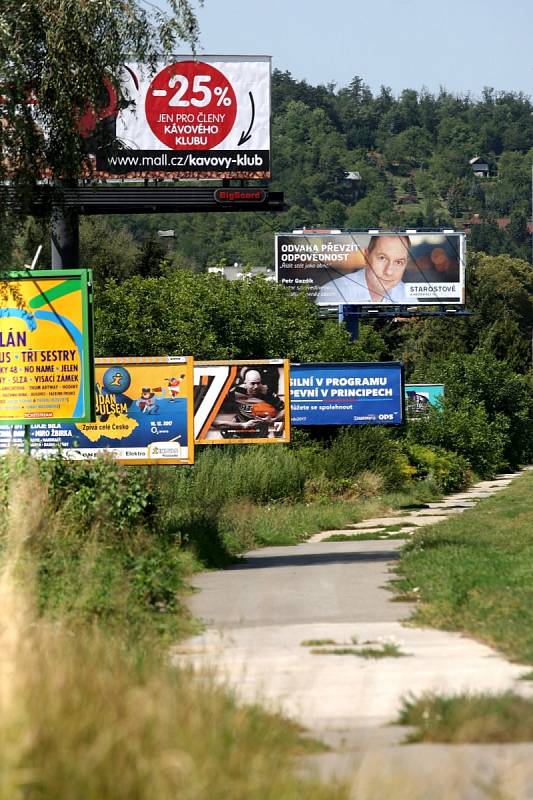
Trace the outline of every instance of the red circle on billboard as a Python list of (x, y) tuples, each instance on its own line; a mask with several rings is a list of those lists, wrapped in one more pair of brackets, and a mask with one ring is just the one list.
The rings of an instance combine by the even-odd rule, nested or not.
[(235, 123), (237, 108), (236, 95), (230, 82), (219, 70), (206, 63), (194, 61), (181, 61), (167, 66), (155, 76), (147, 92), (145, 103), (146, 118), (154, 135), (166, 146), (174, 150), (208, 150), (213, 148), (225, 139)]

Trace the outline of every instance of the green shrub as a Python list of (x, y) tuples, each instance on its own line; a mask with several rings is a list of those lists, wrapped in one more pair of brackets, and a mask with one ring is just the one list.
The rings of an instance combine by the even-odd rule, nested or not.
[(406, 456), (402, 451), (400, 442), (388, 431), (382, 428), (364, 426), (359, 428), (345, 428), (341, 430), (325, 454), (325, 473), (330, 479), (354, 477), (364, 471), (370, 470), (377, 473), (383, 477), (385, 487), (389, 489), (400, 488), (412, 476), (412, 469)]
[(91, 461), (70, 461), (58, 455), (39, 462), (40, 473), (48, 485), (51, 502), (57, 508), (61, 507), (62, 514), (68, 517), (70, 526), (85, 530), (97, 523), (101, 527), (120, 533), (150, 518), (153, 509), (147, 469), (133, 466), (124, 467), (118, 464), (111, 456), (103, 455)]
[(410, 463), (416, 470), (414, 480), (428, 480), (433, 482), (445, 493), (456, 491), (469, 485), (471, 481), (471, 471), (465, 458), (455, 453), (436, 447), (422, 445), (407, 441), (403, 447)]
[(318, 441), (306, 430), (298, 428), (293, 428), (291, 435), (291, 443), (288, 448), (295, 453), (301, 468), (307, 480), (316, 478), (324, 474), (325, 466), (325, 455), (328, 447), (328, 443)]
[(172, 500), (182, 511), (181, 517), (189, 518), (208, 508), (214, 514), (227, 502), (248, 498), (258, 502), (286, 498), (296, 498), (302, 495), (305, 483), (305, 472), (296, 453), (282, 446), (250, 446), (243, 447), (215, 446), (201, 448), (194, 467), (165, 468), (157, 471), (157, 490), (161, 496)]
[[(499, 467), (495, 466), (496, 462), (514, 467), (530, 461), (533, 456), (533, 400), (531, 375), (516, 374), (507, 362), (499, 360), (487, 349), (479, 348), (470, 354), (454, 354), (445, 358), (439, 358), (415, 372), (413, 380), (433, 381), (445, 384), (445, 409), (456, 412), (449, 420), (457, 437), (457, 447), (449, 437), (450, 445), (439, 442), (448, 449), (455, 450), (468, 458), (474, 468), (482, 474), (489, 474)], [(495, 432), (497, 439), (494, 447), (487, 447), (487, 460), (485, 464), (478, 445), (473, 439), (486, 436), (479, 430), (485, 423), (481, 418), (478, 407), (483, 409), (486, 422), (494, 424), (491, 430)], [(460, 418), (469, 413), (476, 431), (474, 436), (468, 436)], [(480, 470), (475, 465), (471, 458), (480, 463)]]
[(504, 455), (507, 441), (508, 419), (500, 413), (492, 422), (489, 418), (483, 404), (465, 400), (453, 407), (446, 397), (441, 408), (430, 408), (426, 415), (409, 426), (408, 442), (440, 448), (454, 452), (466, 459), (473, 470), (483, 478), (491, 477), (497, 472), (508, 465)]
[(194, 563), (189, 553), (180, 550), (179, 543), (171, 532), (159, 526), (152, 505), (146, 470), (133, 467), (125, 469), (111, 459), (101, 458), (88, 462), (72, 462), (58, 458), (38, 461), (14, 452), (0, 460), (0, 471), (5, 480), (3, 486), (2, 543), (7, 535), (16, 509), (33, 502), (33, 514), (38, 519), (23, 532), (35, 562), (38, 594), (37, 605), (40, 613), (53, 617), (66, 617), (73, 622), (99, 621), (133, 639), (146, 631), (146, 619), (152, 618), (151, 629), (175, 635), (184, 620), (177, 613), (179, 609), (178, 594), (183, 591), (185, 578), (193, 571)]

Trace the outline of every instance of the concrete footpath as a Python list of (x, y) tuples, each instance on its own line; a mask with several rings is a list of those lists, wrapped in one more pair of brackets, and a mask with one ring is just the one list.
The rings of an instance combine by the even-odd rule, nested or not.
[[(357, 783), (357, 797), (365, 797), (366, 783), (376, 789), (376, 780), (396, 783), (398, 771), (410, 789), (407, 798), (452, 796), (435, 790), (434, 773), (444, 769), (449, 779), (457, 772), (461, 798), (486, 798), (485, 783), (494, 788), (498, 779), (520, 782), (518, 799), (533, 796), (533, 745), (475, 746), (400, 745), (406, 730), (392, 724), (406, 696), (434, 690), (443, 693), (515, 690), (532, 696), (531, 684), (518, 679), (532, 668), (509, 663), (489, 647), (458, 634), (406, 626), (413, 605), (394, 601), (386, 587), (404, 539), (388, 539), (387, 526), (400, 526), (406, 538), (421, 525), (432, 524), (467, 509), (507, 486), (516, 475), (503, 475), (422, 509), (358, 523), (335, 534), (372, 531), (381, 538), (368, 541), (325, 542), (331, 532), (322, 532), (299, 546), (266, 548), (247, 553), (243, 562), (226, 570), (197, 575), (193, 583), (199, 591), (189, 599), (192, 613), (206, 622), (206, 631), (175, 648), (174, 662), (215, 670), (218, 678), (236, 691), (244, 702), (258, 702), (297, 721), (330, 746), (331, 751), (302, 760), (299, 767), (326, 776), (348, 777)], [(389, 657), (364, 658), (357, 654), (363, 648)], [(383, 783), (384, 796), (405, 796), (390, 793)]]

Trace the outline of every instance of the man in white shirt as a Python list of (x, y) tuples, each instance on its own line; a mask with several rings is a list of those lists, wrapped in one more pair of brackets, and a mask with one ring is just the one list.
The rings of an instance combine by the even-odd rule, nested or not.
[(409, 301), (402, 278), (409, 259), (410, 239), (404, 235), (371, 236), (368, 247), (364, 251), (366, 266), (352, 273), (333, 279), (322, 287), (317, 297), (317, 304), (336, 304), (367, 303), (402, 304)]

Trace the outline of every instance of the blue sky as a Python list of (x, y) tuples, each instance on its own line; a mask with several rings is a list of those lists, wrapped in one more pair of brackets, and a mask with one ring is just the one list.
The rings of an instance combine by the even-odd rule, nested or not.
[(348, 84), (354, 75), (360, 75), (374, 92), (383, 84), (391, 87), (396, 94), (404, 88), (426, 88), (437, 93), (441, 85), (453, 92), (479, 94), (484, 86), (533, 94), (533, 9), (531, 0), (452, 0), (441, 3), (433, 0), (293, 0), (205, 0), (204, 7), (198, 9), (201, 32), (201, 54), (250, 54), (273, 56), (273, 67), (290, 71), (295, 78), (314, 84), (334, 82), (339, 88)]

